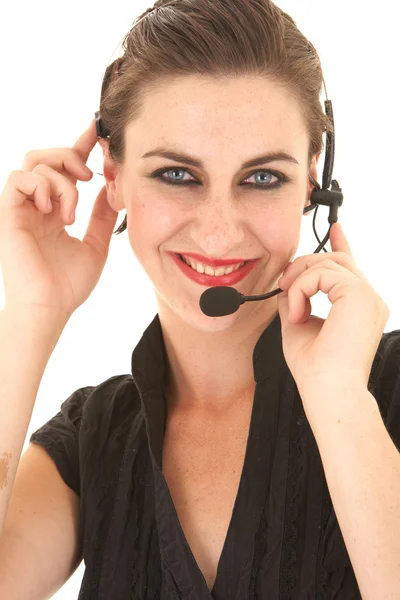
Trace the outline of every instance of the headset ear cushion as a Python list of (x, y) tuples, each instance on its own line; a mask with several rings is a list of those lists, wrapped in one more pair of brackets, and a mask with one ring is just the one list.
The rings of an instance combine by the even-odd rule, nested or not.
[(96, 123), (96, 127), (97, 137), (101, 138), (103, 137), (102, 132), (102, 124), (100, 115), (100, 111), (97, 111), (93, 114), (95, 115)]

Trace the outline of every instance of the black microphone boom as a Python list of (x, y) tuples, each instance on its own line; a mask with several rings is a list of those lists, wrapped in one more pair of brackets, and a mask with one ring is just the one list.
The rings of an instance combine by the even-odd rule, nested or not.
[[(333, 131), (326, 133), (327, 142), (323, 175), (323, 184), (322, 188), (315, 179), (309, 176), (315, 187), (310, 196), (311, 206), (304, 209), (303, 214), (315, 209), (313, 223), (314, 234), (320, 244), (313, 253), (319, 253), (322, 249), (327, 252), (324, 247), (329, 239), (332, 224), (338, 221), (338, 209), (343, 203), (343, 196), (342, 191), (337, 181), (331, 179), (334, 161), (335, 142), (334, 123), (332, 105), (331, 100), (325, 100), (325, 111), (331, 122)], [(265, 294), (253, 296), (245, 296), (232, 287), (226, 286), (209, 287), (201, 296), (199, 304), (202, 312), (208, 316), (215, 317), (228, 315), (237, 311), (242, 304), (248, 301), (258, 301), (267, 299), (282, 292), (281, 287)], [(315, 221), (319, 205), (325, 205), (330, 207), (328, 219), (330, 226), (325, 238), (321, 242), (316, 232)]]

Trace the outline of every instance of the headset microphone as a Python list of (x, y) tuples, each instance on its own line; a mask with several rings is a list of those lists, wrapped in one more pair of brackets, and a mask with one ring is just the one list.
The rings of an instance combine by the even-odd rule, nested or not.
[[(331, 100), (326, 99), (325, 104), (325, 113), (331, 121), (333, 132), (326, 132), (326, 146), (322, 188), (310, 174), (309, 177), (315, 188), (312, 192), (310, 198), (311, 206), (304, 209), (303, 214), (315, 209), (313, 221), (314, 234), (320, 244), (313, 253), (319, 253), (322, 249), (327, 252), (324, 247), (329, 239), (332, 224), (338, 221), (338, 207), (343, 204), (343, 196), (341, 188), (336, 180), (331, 180), (334, 162), (335, 144), (334, 119)], [(215, 286), (207, 289), (200, 297), (200, 308), (205, 315), (213, 317), (225, 316), (236, 312), (242, 304), (248, 301), (258, 301), (267, 299), (282, 292), (281, 288), (265, 294), (253, 296), (245, 296), (234, 288), (227, 286)], [(330, 223), (329, 229), (325, 237), (321, 242), (316, 231), (315, 222), (319, 205), (329, 206), (328, 222)]]

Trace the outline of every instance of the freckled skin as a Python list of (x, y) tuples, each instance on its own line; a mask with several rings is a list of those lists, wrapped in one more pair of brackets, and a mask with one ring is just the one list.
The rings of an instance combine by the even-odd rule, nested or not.
[[(277, 295), (264, 302), (246, 302), (235, 313), (218, 318), (209, 318), (199, 309), (199, 300), (204, 288), (183, 276), (168, 252), (195, 252), (215, 258), (259, 258), (258, 264), (247, 278), (234, 287), (246, 295), (259, 295), (275, 289), (283, 270), (293, 258), (298, 247), (303, 219), (310, 219), (311, 212), (302, 215), (309, 202), (312, 188), (308, 173), (318, 180), (317, 163), (318, 155), (308, 162), (309, 134), (306, 123), (295, 99), (288, 89), (265, 77), (216, 78), (194, 75), (165, 80), (146, 95), (140, 116), (128, 124), (125, 133), (125, 161), (123, 166), (116, 166), (108, 155), (106, 140), (100, 140), (104, 153), (104, 174), (107, 184), (107, 199), (115, 211), (126, 209), (129, 241), (136, 258), (153, 284), (171, 372), (172, 397), (204, 407), (204, 403), (229, 406), (251, 389), (254, 381), (252, 358), (254, 346), (263, 330), (278, 313)], [(286, 175), (291, 181), (269, 191), (248, 188), (243, 182), (255, 183), (254, 169), (239, 169), (242, 163), (267, 152), (284, 151), (294, 157), (298, 164), (279, 162), (260, 166), (261, 172), (269, 167)], [(143, 158), (146, 153), (162, 146), (196, 157), (203, 161), (203, 168), (188, 167), (184, 162), (155, 157)], [(152, 177), (158, 169), (187, 167), (184, 180), (196, 180), (197, 186), (169, 185)]]

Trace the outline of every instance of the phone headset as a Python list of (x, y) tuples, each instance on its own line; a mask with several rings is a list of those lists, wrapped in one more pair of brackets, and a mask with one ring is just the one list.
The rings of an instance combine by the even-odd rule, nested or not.
[[(328, 117), (332, 126), (332, 132), (326, 132), (326, 143), (322, 187), (309, 173), (309, 178), (314, 187), (310, 197), (310, 205), (303, 210), (303, 215), (315, 209), (313, 221), (313, 229), (319, 245), (313, 253), (319, 253), (322, 249), (327, 252), (324, 247), (329, 239), (332, 225), (338, 221), (338, 209), (343, 203), (343, 196), (341, 188), (336, 180), (331, 180), (334, 165), (335, 143), (335, 134), (332, 104), (328, 97), (324, 79), (323, 82), (326, 96), (325, 107), (325, 113)], [(253, 296), (245, 296), (234, 288), (227, 286), (216, 286), (209, 288), (201, 294), (199, 305), (204, 314), (211, 317), (224, 316), (236, 312), (242, 304), (248, 301), (260, 301), (269, 298), (282, 292), (281, 287), (265, 294)], [(323, 240), (319, 239), (315, 226), (316, 217), (319, 205), (329, 206), (329, 212), (328, 221), (330, 225), (327, 233)], [(101, 138), (107, 138), (101, 119), (100, 111), (95, 111), (97, 136)], [(103, 97), (112, 71), (111, 67), (103, 81), (101, 93)]]

